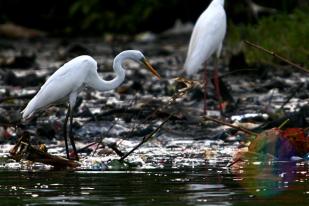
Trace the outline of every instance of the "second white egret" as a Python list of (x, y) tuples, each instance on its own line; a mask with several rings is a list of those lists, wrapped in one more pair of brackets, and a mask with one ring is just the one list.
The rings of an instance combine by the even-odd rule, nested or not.
[[(184, 66), (186, 73), (190, 76), (202, 69), (205, 63), (205, 72), (204, 77), (205, 83), (205, 95), (204, 110), (206, 113), (206, 98), (207, 76), (206, 62), (212, 54), (216, 52), (216, 57), (219, 58), (221, 53), (223, 41), (226, 33), (226, 14), (224, 8), (224, 0), (213, 0), (205, 11), (201, 14), (196, 23), (192, 32), (187, 54)], [(216, 93), (220, 101), (221, 96), (219, 86), (218, 73), (217, 69), (217, 65), (215, 65), (214, 74), (214, 78)]]

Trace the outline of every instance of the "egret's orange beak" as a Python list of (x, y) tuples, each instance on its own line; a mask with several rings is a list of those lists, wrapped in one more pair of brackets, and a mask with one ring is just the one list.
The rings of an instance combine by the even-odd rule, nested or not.
[(161, 78), (157, 71), (156, 71), (146, 58), (143, 58), (141, 61), (151, 73), (159, 79)]

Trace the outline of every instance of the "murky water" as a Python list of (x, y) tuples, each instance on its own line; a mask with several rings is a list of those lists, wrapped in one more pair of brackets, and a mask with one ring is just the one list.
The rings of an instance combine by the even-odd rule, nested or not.
[(1, 170), (0, 175), (0, 205), (263, 205), (309, 205), (308, 165), (303, 163), (280, 162), (263, 165), (256, 163), (251, 163), (236, 169), (229, 169), (222, 167), (205, 166), (196, 168), (168, 169), (137, 170), (131, 171), (16, 171)]
[[(189, 205), (291, 205), (296, 206), (309, 205), (309, 187), (308, 183), (309, 171), (308, 162), (285, 162), (251, 161), (230, 168), (226, 167), (240, 147), (240, 142), (247, 141), (248, 137), (238, 135), (234, 136), (224, 133), (225, 129), (201, 125), (197, 117), (202, 113), (196, 110), (204, 105), (202, 93), (195, 88), (191, 93), (183, 98), (182, 104), (170, 106), (174, 109), (180, 108), (179, 117), (167, 125), (150, 141), (127, 158), (128, 162), (138, 165), (137, 169), (127, 168), (122, 171), (106, 170), (106, 162), (112, 159), (119, 159), (118, 155), (103, 152), (105, 148), (98, 151), (95, 157), (85, 151), (81, 156), (81, 167), (74, 171), (54, 171), (48, 166), (34, 165), (24, 162), (22, 164), (7, 160), (8, 152), (12, 146), (0, 144), (0, 205), (114, 205), (118, 206), (135, 205), (170, 205), (174, 206)], [(147, 134), (159, 125), (172, 110), (168, 109), (166, 103), (176, 91), (171, 80), (180, 75), (180, 66), (186, 46), (182, 38), (178, 40), (173, 37), (172, 41), (147, 44), (122, 45), (123, 48), (132, 47), (143, 50), (150, 55), (152, 62), (164, 78), (160, 81), (152, 81), (138, 69), (136, 64), (128, 62), (127, 80), (122, 84), (123, 91), (100, 92), (86, 89), (80, 93), (81, 106), (77, 109), (74, 121), (78, 123), (73, 129), (77, 140), (77, 147), (81, 148), (103, 136), (103, 143), (115, 143), (121, 152), (128, 152)], [(230, 119), (239, 121), (244, 118), (259, 116), (264, 119), (266, 115), (254, 112), (267, 110), (272, 113), (285, 104), (289, 97), (281, 85), (287, 85), (291, 90), (302, 81), (306, 86), (308, 80), (301, 73), (291, 72), (289, 79), (286, 72), (272, 73), (276, 70), (267, 76), (242, 76), (225, 75), (224, 78), (232, 88), (233, 98), (242, 100), (238, 104), (237, 115)], [(19, 76), (24, 76), (30, 72), (47, 77), (67, 60), (72, 53), (70, 47), (75, 45), (73, 41), (68, 45), (60, 40), (50, 40), (35, 44), (31, 41), (11, 42), (13, 49), (3, 50), (2, 53), (14, 54), (18, 51), (28, 51), (37, 58), (31, 67), (25, 69), (17, 68), (8, 68)], [(65, 156), (61, 128), (65, 115), (64, 108), (55, 107), (47, 112), (40, 113), (35, 121), (25, 123), (25, 129), (34, 133), (33, 138), (47, 144), (49, 154)], [(91, 49), (94, 58), (98, 60), (100, 66), (99, 73), (104, 72), (104, 76), (111, 75), (112, 54), (115, 48), (97, 39), (83, 41), (77, 44)], [(12, 86), (10, 81), (5, 82), (1, 79), (0, 93), (4, 97), (17, 95), (35, 93), (41, 84), (37, 79), (30, 81), (38, 83), (33, 87), (20, 79)], [(20, 117), (20, 113), (29, 99), (17, 99), (3, 102), (1, 106), (1, 112), (4, 122), (13, 122)], [(292, 112), (297, 111), (303, 105), (308, 105), (307, 94), (298, 93), (283, 107)], [(8, 139), (1, 139), (4, 144), (15, 144), (15, 125), (10, 128), (0, 126), (0, 133)], [(145, 124), (141, 123), (157, 108), (162, 108), (162, 114), (158, 114)], [(42, 131), (49, 129), (43, 138), (38, 137), (38, 127)], [(216, 108), (217, 101), (210, 102), (210, 108)], [(309, 127), (296, 122), (297, 127)], [(131, 131), (135, 126), (137, 132), (131, 135)], [(210, 87), (210, 97), (214, 96)], [(298, 85), (295, 91), (301, 91)], [(269, 87), (275, 88), (269, 92)]]
[[(226, 167), (237, 150), (237, 141), (228, 143), (220, 140), (198, 140), (173, 138), (162, 135), (142, 147), (129, 156), (127, 161), (134, 164), (134, 167), (120, 168), (116, 160), (120, 158), (115, 154), (102, 154), (93, 156), (81, 153), (81, 166), (75, 170), (55, 171), (50, 167), (42, 164), (32, 164), (26, 161), (19, 163), (7, 158), (10, 145), (4, 145), (0, 147), (0, 205), (122, 205), (139, 205), (143, 206), (152, 205), (169, 205), (173, 206), (192, 205), (271, 205), (291, 205), (296, 206), (309, 205), (309, 162), (300, 158), (289, 161), (273, 161), (265, 159), (259, 160), (253, 159), (249, 161), (236, 163), (231, 167)], [(108, 138), (104, 141), (117, 141), (120, 149), (127, 152), (140, 141), (136, 139), (128, 140), (113, 138)], [(53, 146), (49, 145), (49, 152), (59, 155), (65, 155), (63, 146)]]

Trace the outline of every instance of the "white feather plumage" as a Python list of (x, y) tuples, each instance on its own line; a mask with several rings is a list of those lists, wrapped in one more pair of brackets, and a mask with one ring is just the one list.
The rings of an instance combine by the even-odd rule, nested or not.
[(70, 95), (78, 93), (81, 88), (82, 87), (86, 77), (91, 73), (97, 71), (97, 63), (93, 58), (89, 56), (84, 55), (75, 58), (65, 64), (61, 67), (51, 76), (48, 79), (40, 89), (38, 93), (33, 97), (26, 107), (22, 112), (22, 117), (27, 118), (31, 117), (33, 113), (37, 111), (47, 107), (50, 105), (64, 101), (67, 101)]
[(193, 30), (190, 41), (187, 54), (186, 60), (184, 66), (187, 74), (191, 75), (199, 71), (203, 66), (203, 65), (213, 53), (217, 51), (217, 55), (219, 58), (221, 51), (222, 45), (226, 32), (226, 14), (224, 8), (224, 0), (213, 0), (205, 11), (201, 14), (196, 23)]
[(146, 68), (150, 70), (153, 74), (159, 78), (159, 74), (154, 70), (140, 51), (136, 50), (126, 50), (117, 55), (114, 60), (113, 66), (116, 76), (114, 79), (107, 81), (103, 79), (98, 75), (97, 68), (97, 63), (91, 56), (84, 55), (77, 57), (68, 62), (61, 67), (53, 74), (48, 79), (40, 89), (38, 93), (34, 96), (22, 112), (22, 118), (30, 118), (35, 112), (43, 109), (53, 104), (65, 101), (68, 101), (71, 108), (75, 106), (76, 97), (84, 85), (91, 87), (100, 91), (104, 91), (111, 90), (119, 86), (125, 80), (125, 71), (122, 66), (123, 62), (127, 59), (129, 59), (140, 62), (146, 65)]

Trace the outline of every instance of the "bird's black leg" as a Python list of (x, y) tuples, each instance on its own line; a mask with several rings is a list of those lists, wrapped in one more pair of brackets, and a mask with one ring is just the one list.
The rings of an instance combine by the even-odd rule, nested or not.
[(74, 140), (72, 128), (73, 118), (73, 109), (74, 108), (70, 109), (70, 121), (69, 132), (69, 136), (70, 140), (73, 150), (75, 159), (78, 160), (79, 160), (78, 154), (76, 148)]
[(207, 63), (205, 63), (204, 78), (204, 115), (207, 115), (207, 88), (208, 80), (207, 67)]
[(64, 121), (63, 130), (63, 134), (65, 142), (66, 153), (67, 155), (67, 159), (69, 159), (69, 150), (68, 146), (67, 133), (67, 124), (70, 113), (70, 107), (69, 105), (68, 110)]

